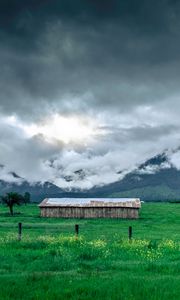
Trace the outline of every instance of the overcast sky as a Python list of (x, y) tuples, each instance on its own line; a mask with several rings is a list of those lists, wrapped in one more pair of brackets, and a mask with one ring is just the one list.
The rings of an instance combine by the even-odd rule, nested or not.
[[(168, 149), (175, 149), (180, 146), (180, 2), (175, 0), (75, 0), (61, 0), (55, 1), (41, 0), (0, 0), (0, 151), (0, 179), (8, 181), (19, 180), (12, 177), (9, 172), (13, 171), (23, 178), (31, 182), (42, 181), (51, 181), (61, 187), (70, 187), (90, 188), (95, 185), (102, 185), (121, 179), (123, 175), (147, 159)], [(179, 154), (173, 157), (173, 164), (179, 168)]]

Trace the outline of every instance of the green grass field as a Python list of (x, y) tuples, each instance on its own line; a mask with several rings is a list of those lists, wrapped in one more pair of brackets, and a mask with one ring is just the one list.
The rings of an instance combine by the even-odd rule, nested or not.
[[(39, 217), (39, 208), (35, 205), (30, 205), (15, 208), (15, 217), (10, 217), (6, 207), (0, 207), (0, 299), (6, 300), (37, 299), (49, 300), (68, 299), (88, 299), (147, 300), (159, 300), (180, 299), (180, 204), (157, 203), (153, 204), (144, 204), (142, 208), (139, 220), (99, 220), (47, 219)], [(18, 242), (18, 222), (22, 222), (23, 226), (22, 240)], [(129, 243), (128, 236), (128, 228), (131, 224), (133, 228), (133, 239)], [(78, 239), (74, 233), (74, 226), (77, 222), (80, 227), (80, 233)]]

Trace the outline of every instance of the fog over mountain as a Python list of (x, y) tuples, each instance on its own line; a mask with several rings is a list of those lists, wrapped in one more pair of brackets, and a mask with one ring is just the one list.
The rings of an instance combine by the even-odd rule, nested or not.
[[(145, 201), (180, 201), (180, 170), (175, 167), (173, 163), (173, 156), (177, 156), (178, 149), (170, 157), (168, 152), (163, 153), (151, 158), (128, 173), (129, 172), (124, 173), (120, 180), (109, 184), (104, 184), (100, 186), (98, 184), (89, 189), (75, 188), (61, 188), (49, 182), (35, 182), (32, 184), (21, 178), (15, 172), (10, 172), (9, 176), (14, 179), (9, 182), (0, 179), (0, 189), (3, 194), (7, 192), (14, 191), (21, 193), (25, 193), (28, 189), (31, 195), (31, 201), (39, 202), (46, 197), (100, 197), (139, 197)], [(82, 181), (85, 180), (86, 174), (83, 170), (77, 170), (72, 176), (64, 177), (65, 182), (74, 182), (75, 178)]]
[[(31, 185), (49, 183), (63, 190), (90, 190), (94, 188), (106, 186), (125, 179), (127, 175), (138, 169), (139, 174), (156, 174), (161, 170), (174, 170), (179, 172), (180, 164), (180, 89), (179, 81), (180, 71), (180, 2), (175, 0), (140, 1), (120, 0), (79, 0), (75, 1), (65, 0), (54, 1), (44, 0), (7, 1), (3, 0), (0, 3), (0, 67), (0, 179), (2, 183), (21, 185), (23, 181)], [(167, 159), (159, 165), (140, 166), (150, 159), (165, 152)]]

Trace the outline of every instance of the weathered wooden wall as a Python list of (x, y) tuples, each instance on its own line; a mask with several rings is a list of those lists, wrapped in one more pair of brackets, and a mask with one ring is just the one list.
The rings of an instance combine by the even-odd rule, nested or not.
[(114, 218), (133, 219), (137, 219), (139, 216), (139, 209), (135, 208), (111, 207), (41, 207), (41, 216), (44, 217), (68, 218)]

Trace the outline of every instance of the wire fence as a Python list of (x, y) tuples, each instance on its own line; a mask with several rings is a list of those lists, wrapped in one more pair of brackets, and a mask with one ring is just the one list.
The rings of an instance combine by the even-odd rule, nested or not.
[(111, 240), (115, 238), (124, 239), (130, 239), (128, 240), (136, 239), (161, 240), (167, 238), (179, 241), (179, 236), (178, 232), (172, 236), (171, 232), (164, 235), (161, 229), (156, 229), (156, 231), (148, 232), (148, 230), (141, 229), (135, 226), (125, 226), (115, 225), (107, 226), (109, 225), (85, 224), (80, 224), (76, 223), (72, 224), (66, 224), (30, 223), (24, 223), (20, 222), (14, 223), (0, 224), (0, 236), (10, 233), (16, 234), (18, 240), (22, 239), (26, 236), (32, 237), (45, 236), (71, 235), (79, 236), (83, 236), (89, 239), (94, 239), (103, 238)]

